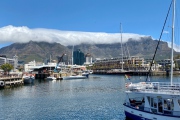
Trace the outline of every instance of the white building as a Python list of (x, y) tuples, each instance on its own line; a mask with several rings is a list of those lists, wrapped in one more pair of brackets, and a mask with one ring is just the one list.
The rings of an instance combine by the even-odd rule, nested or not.
[(87, 53), (85, 56), (86, 60), (84, 64), (87, 65), (93, 64), (92, 63), (92, 57), (90, 53)]
[(11, 64), (14, 68), (15, 70), (17, 68), (18, 64), (18, 56), (15, 55), (13, 58), (8, 58), (4, 55), (1, 55), (0, 58), (0, 66), (7, 63)]
[(33, 70), (36, 65), (35, 59), (34, 61), (29, 62), (28, 64), (24, 64), (24, 70), (25, 72), (29, 72)]
[(29, 62), (28, 64), (24, 64), (24, 72), (31, 72), (35, 69), (43, 68), (44, 67), (48, 67), (49, 69), (49, 70), (53, 71), (57, 64), (55, 63), (49, 63), (46, 65), (43, 63), (36, 63), (35, 59), (34, 61)]

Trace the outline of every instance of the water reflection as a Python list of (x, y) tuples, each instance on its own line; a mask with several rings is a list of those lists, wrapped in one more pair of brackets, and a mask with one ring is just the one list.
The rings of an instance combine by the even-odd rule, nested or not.
[[(124, 92), (125, 88), (125, 82), (129, 82), (124, 79), (124, 76), (116, 75), (115, 76), (111, 75), (93, 75), (88, 77), (90, 79), (78, 80), (59, 80), (55, 81), (39, 80), (35, 80), (34, 84), (8, 89), (0, 90), (0, 104), (4, 108), (0, 110), (0, 119), (60, 119), (116, 119), (121, 120), (125, 119), (123, 104), (124, 102), (125, 96)], [(145, 81), (145, 76), (139, 77), (141, 76), (133, 76), (130, 81), (134, 82)], [(165, 77), (155, 77), (155, 76), (150, 79), (152, 81), (169, 81), (169, 78)], [(180, 82), (178, 75), (176, 78), (175, 76), (173, 81)]]

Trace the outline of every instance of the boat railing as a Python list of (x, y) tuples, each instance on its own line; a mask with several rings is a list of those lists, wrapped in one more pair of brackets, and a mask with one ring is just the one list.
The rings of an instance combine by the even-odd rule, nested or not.
[(159, 92), (168, 93), (179, 94), (180, 92), (180, 83), (173, 83), (172, 85), (168, 82), (141, 82), (139, 83), (132, 83), (128, 85), (126, 85), (126, 88), (131, 91), (142, 92)]
[(180, 111), (167, 110), (163, 110), (160, 112), (158, 112), (158, 110), (154, 108), (146, 107), (143, 106), (145, 105), (137, 105), (129, 103), (126, 103), (125, 105), (134, 109), (141, 111), (149, 112), (152, 113), (164, 115), (162, 114), (166, 115), (175, 116), (179, 116), (178, 117), (180, 116)]

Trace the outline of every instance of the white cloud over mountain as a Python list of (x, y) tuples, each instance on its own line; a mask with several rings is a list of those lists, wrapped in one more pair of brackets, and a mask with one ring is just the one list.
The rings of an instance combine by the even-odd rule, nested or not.
[[(120, 33), (112, 33), (94, 32), (88, 32), (70, 31), (64, 31), (52, 29), (45, 29), (41, 28), (31, 29), (25, 26), (19, 27), (17, 27), (10, 25), (8, 26), (7, 26), (0, 28), (0, 43), (9, 42), (27, 42), (31, 40), (34, 41), (40, 41), (53, 42), (57, 42), (61, 44), (66, 46), (69, 45), (75, 45), (83, 43), (97, 43), (95, 44), (102, 43), (116, 43), (121, 41), (121, 37)], [(130, 33), (123, 33), (122, 39), (123, 37), (123, 42), (125, 42), (130, 38), (132, 38), (136, 40), (140, 40), (141, 37), (145, 37), (145, 35), (142, 35)]]
[[(119, 33), (112, 33), (94, 32), (90, 32), (70, 31), (64, 31), (52, 29), (47, 29), (41, 28), (31, 29), (25, 26), (17, 27), (10, 25), (8, 26), (7, 26), (0, 28), (0, 43), (8, 43), (6, 42), (13, 43), (18, 42), (23, 43), (31, 41), (29, 40), (36, 41), (55, 42), (59, 43), (65, 46), (72, 45), (77, 45), (83, 43), (97, 44), (101, 43), (102, 44), (117, 43), (121, 42), (121, 34)], [(127, 42), (128, 39), (133, 38), (133, 40), (141, 40), (141, 37), (148, 37), (150, 36), (136, 34), (132, 33), (124, 33), (123, 32), (122, 37), (123, 42)], [(180, 51), (180, 46), (178, 45), (174, 45), (174, 49), (177, 51)], [(168, 46), (171, 47), (170, 44), (170, 42), (168, 42)]]

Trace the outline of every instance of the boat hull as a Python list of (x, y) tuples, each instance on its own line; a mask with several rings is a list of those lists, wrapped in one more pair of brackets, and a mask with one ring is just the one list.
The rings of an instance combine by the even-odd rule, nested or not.
[(63, 80), (67, 80), (78, 79), (86, 79), (88, 77), (84, 76), (66, 76), (68, 77), (64, 77)]
[(24, 80), (24, 84), (30, 84), (34, 83), (34, 79), (32, 78), (25, 78)]
[(180, 117), (173, 116), (161, 114), (156, 114), (144, 111), (139, 110), (134, 108), (129, 107), (124, 104), (124, 111), (127, 119), (134, 120), (180, 120)]
[(54, 77), (49, 77), (45, 78), (45, 80), (56, 80), (56, 78)]

